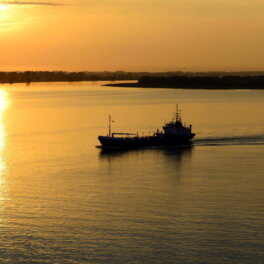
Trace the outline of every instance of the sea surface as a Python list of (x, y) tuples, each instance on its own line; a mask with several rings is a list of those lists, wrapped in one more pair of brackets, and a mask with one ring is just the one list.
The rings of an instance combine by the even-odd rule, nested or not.
[[(264, 90), (210, 90), (154, 89), (104, 87), (102, 82), (81, 82), (77, 83), (44, 83), (0, 85), (0, 263), (50, 263), (67, 264), (92, 263), (123, 264), (128, 263), (215, 264), (222, 263), (257, 264), (264, 263)], [(196, 135), (192, 146), (173, 148), (153, 148), (105, 153), (95, 147), (99, 144), (96, 136), (108, 134), (108, 114), (113, 118), (112, 132), (136, 132), (146, 135), (150, 134), (174, 116), (176, 102), (180, 106), (184, 122), (191, 124)]]

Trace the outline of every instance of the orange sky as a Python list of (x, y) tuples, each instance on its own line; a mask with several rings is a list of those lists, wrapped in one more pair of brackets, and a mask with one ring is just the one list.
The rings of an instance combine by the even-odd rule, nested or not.
[(29, 0), (27, 1), (0, 1), (0, 70), (83, 70), (94, 71), (107, 70), (112, 71), (119, 70), (134, 71), (205, 70), (264, 70), (264, 0), (114, 0), (49, 0), (45, 1)]

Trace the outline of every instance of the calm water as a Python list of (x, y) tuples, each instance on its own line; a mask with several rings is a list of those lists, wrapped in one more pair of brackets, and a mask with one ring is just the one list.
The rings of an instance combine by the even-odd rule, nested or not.
[[(226, 91), (118, 88), (102, 87), (100, 82), (72, 83), (49, 83), (26, 85), (1, 85), (0, 98), (0, 263), (190, 263), (263, 263), (264, 229), (264, 161), (264, 91)], [(98, 134), (107, 134), (107, 117), (110, 112), (114, 120), (113, 130), (117, 132), (138, 132), (147, 134), (161, 127), (165, 120), (171, 118), (175, 108), (175, 103), (179, 103), (183, 113), (183, 119), (188, 123), (192, 123), (197, 136), (192, 147), (173, 149), (149, 149), (110, 153), (104, 153), (95, 148)]]

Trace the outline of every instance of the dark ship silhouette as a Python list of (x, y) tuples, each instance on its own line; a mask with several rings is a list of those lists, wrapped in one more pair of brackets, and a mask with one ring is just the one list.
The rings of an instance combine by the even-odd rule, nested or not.
[(196, 135), (192, 131), (192, 125), (187, 126), (183, 125), (181, 118), (180, 110), (178, 109), (178, 105), (176, 105), (176, 112), (172, 121), (166, 122), (163, 127), (163, 131), (158, 130), (150, 136), (141, 136), (137, 133), (111, 133), (111, 124), (112, 122), (110, 114), (109, 117), (109, 132), (107, 136), (98, 136), (98, 140), (99, 140), (101, 144), (100, 148), (105, 149), (124, 149), (139, 148), (155, 146), (163, 146), (184, 145), (190, 143), (190, 140)]

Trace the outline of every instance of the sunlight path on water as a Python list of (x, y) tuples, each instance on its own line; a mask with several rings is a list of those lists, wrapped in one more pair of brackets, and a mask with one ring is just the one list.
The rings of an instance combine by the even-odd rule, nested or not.
[(0, 227), (2, 224), (2, 210), (4, 210), (4, 208), (2, 205), (5, 201), (7, 199), (6, 196), (7, 189), (6, 188), (6, 165), (4, 155), (5, 155), (6, 139), (6, 135), (4, 122), (3, 117), (5, 111), (8, 107), (9, 106), (9, 102), (8, 93), (4, 90), (0, 90)]

